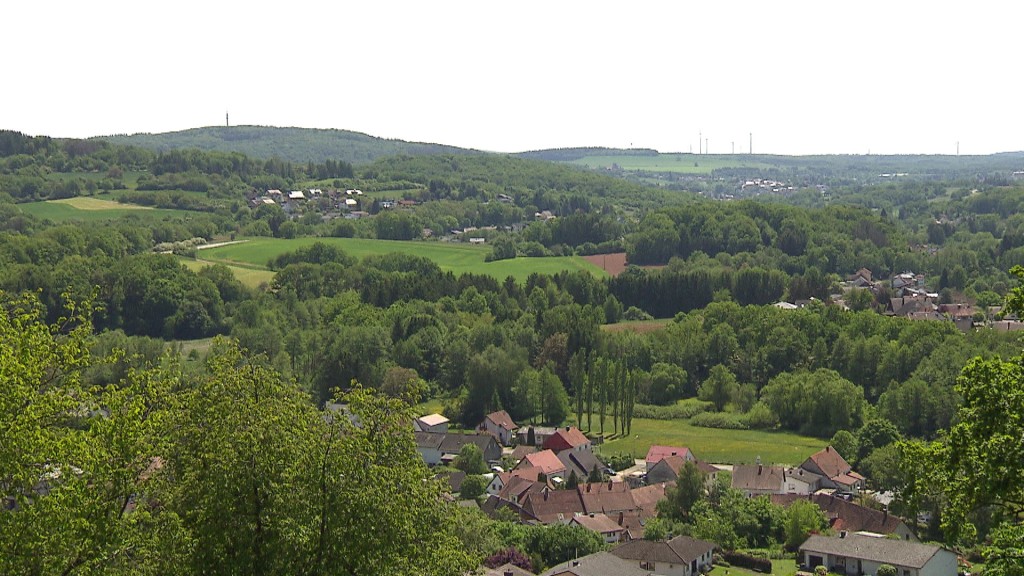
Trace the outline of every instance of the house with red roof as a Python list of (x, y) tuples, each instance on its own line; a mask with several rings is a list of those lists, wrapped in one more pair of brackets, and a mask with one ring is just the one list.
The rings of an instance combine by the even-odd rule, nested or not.
[(557, 453), (565, 450), (590, 451), (592, 447), (591, 441), (576, 427), (566, 427), (557, 429), (543, 444), (543, 448)]
[(538, 468), (550, 479), (558, 478), (564, 480), (567, 473), (565, 466), (553, 451), (547, 449), (526, 455), (517, 465), (515, 469), (532, 468)]
[(653, 466), (666, 457), (671, 456), (676, 456), (689, 461), (696, 461), (696, 458), (690, 450), (686, 447), (665, 446), (659, 445), (651, 445), (645, 459), (647, 471), (650, 471)]
[(507, 446), (511, 445), (516, 436), (517, 426), (505, 410), (500, 410), (486, 415), (483, 421), (478, 428), (495, 436), (502, 445)]
[(834, 448), (828, 446), (813, 454), (801, 464), (800, 468), (822, 476), (821, 486), (825, 488), (834, 488), (855, 493), (864, 487), (865, 478), (854, 470)]

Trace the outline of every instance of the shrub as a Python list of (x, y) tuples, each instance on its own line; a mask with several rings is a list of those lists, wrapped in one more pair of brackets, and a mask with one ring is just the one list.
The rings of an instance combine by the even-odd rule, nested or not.
[(878, 567), (876, 572), (876, 576), (897, 576), (898, 573), (896, 568), (894, 566), (887, 564), (883, 564)]
[(634, 405), (633, 417), (662, 420), (688, 419), (707, 411), (713, 406), (709, 403), (700, 401), (686, 402), (685, 403), (665, 406), (661, 406), (645, 404), (638, 404)]
[(741, 421), (740, 417), (734, 414), (717, 412), (705, 412), (693, 417), (689, 422), (694, 426), (712, 428), (741, 430), (748, 429), (748, 425)]
[(768, 430), (776, 428), (779, 423), (778, 417), (774, 413), (765, 403), (759, 402), (752, 407), (746, 414), (741, 417), (741, 421), (746, 424), (748, 428), (759, 430)]
[(634, 306), (630, 306), (624, 313), (623, 318), (627, 321), (632, 321), (653, 320), (653, 316), (650, 314)]
[(772, 573), (772, 562), (766, 558), (759, 558), (737, 552), (723, 552), (723, 558), (733, 566), (741, 567), (768, 574)]

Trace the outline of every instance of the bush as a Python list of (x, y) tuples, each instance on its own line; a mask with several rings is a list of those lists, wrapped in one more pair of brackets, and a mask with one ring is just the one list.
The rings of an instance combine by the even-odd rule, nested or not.
[(772, 562), (766, 558), (759, 558), (737, 552), (724, 552), (723, 557), (725, 561), (734, 566), (745, 568), (768, 574), (772, 573)]
[(602, 458), (609, 467), (618, 472), (634, 466), (635, 462), (634, 457), (630, 454), (619, 453), (617, 454), (606, 456), (602, 456)]
[(711, 428), (740, 430), (749, 429), (748, 425), (743, 422), (740, 417), (734, 414), (717, 412), (705, 412), (693, 417), (689, 422), (694, 426)]
[(887, 564), (883, 564), (878, 567), (876, 572), (876, 576), (897, 576), (898, 572), (894, 566)]
[(686, 401), (685, 403), (665, 406), (661, 406), (645, 404), (638, 404), (634, 405), (633, 417), (661, 420), (689, 419), (694, 417), (711, 409), (712, 405), (711, 403), (700, 401)]
[(634, 306), (630, 306), (624, 313), (623, 318), (627, 321), (635, 321), (652, 320), (654, 319), (652, 315)]
[(740, 419), (749, 429), (764, 430), (770, 430), (776, 428), (779, 423), (778, 417), (774, 413), (765, 403), (759, 402), (752, 407), (747, 413), (743, 415)]

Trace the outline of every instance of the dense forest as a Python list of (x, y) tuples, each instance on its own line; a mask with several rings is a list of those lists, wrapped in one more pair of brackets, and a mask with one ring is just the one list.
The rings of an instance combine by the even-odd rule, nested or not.
[[(532, 556), (535, 567), (550, 566), (572, 548), (597, 550), (601, 540), (560, 528), (524, 527), (459, 511), (417, 457), (407, 425), (418, 402), (436, 401), (456, 424), (472, 430), (491, 410), (505, 409), (517, 423), (575, 424), (597, 438), (624, 437), (638, 420), (675, 420), (706, 428), (788, 431), (828, 440), (867, 475), (873, 487), (897, 492), (893, 510), (912, 518), (927, 510), (935, 520), (921, 532), (972, 549), (1011, 537), (1020, 482), (986, 485), (988, 499), (946, 476), (988, 459), (987, 453), (951, 450), (983, 435), (998, 413), (965, 421), (985, 408), (985, 393), (1020, 403), (1019, 337), (987, 327), (1008, 295), (1011, 314), (1022, 309), (1014, 266), (1024, 265), (1023, 187), (1007, 176), (1004, 156), (971, 165), (982, 174), (968, 183), (960, 177), (830, 185), (827, 201), (817, 184), (780, 197), (723, 201), (695, 191), (675, 191), (536, 159), (477, 154), (394, 155), (373, 160), (256, 158), (235, 152), (128, 147), (99, 140), (61, 140), (0, 131), (0, 291), (3, 295), (1, 374), (10, 387), (0, 411), (0, 480), (8, 510), (0, 514), (0, 542), (19, 544), (0, 563), (10, 573), (197, 573), (220, 564), (240, 572), (365, 574), (375, 564), (384, 573), (458, 574), (511, 547)], [(273, 281), (247, 285), (226, 265), (192, 266), (199, 243), (252, 237), (354, 237), (441, 243), (484, 237), (494, 260), (624, 252), (631, 266), (614, 278), (578, 271), (500, 280), (482, 273), (453, 274), (429, 259), (408, 254), (358, 257), (324, 241), (267, 260)], [(913, 320), (892, 315), (893, 276), (913, 271), (934, 301), (972, 306), (976, 328), (963, 331), (949, 320)], [(731, 533), (734, 547), (782, 547), (787, 539), (781, 510), (745, 508), (723, 487), (700, 506), (768, 518), (765, 528)], [(164, 208), (83, 220), (35, 217), (30, 209), (56, 200), (82, 199)], [(705, 536), (723, 527), (695, 521), (692, 501), (665, 510), (661, 533), (686, 531)], [(826, 171), (814, 157), (799, 166), (833, 182), (858, 177), (834, 158)], [(265, 202), (271, 190), (324, 190), (301, 204)], [(842, 282), (862, 268), (889, 284), (843, 291)], [(1011, 452), (984, 444), (1008, 470), (1021, 471)], [(324, 414), (320, 408), (333, 399), (349, 404), (352, 414)], [(337, 199), (357, 188), (356, 211), (340, 207)], [(661, 318), (654, 330), (630, 329), (630, 322)], [(797, 310), (771, 306), (780, 301), (807, 303)], [(60, 539), (15, 537), (57, 531)]]

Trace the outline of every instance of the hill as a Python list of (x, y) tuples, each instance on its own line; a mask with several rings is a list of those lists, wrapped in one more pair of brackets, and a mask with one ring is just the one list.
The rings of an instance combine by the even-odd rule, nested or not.
[(227, 152), (239, 152), (252, 157), (266, 159), (274, 157), (295, 162), (322, 162), (326, 160), (343, 160), (352, 164), (366, 164), (385, 156), (404, 155), (463, 154), (477, 151), (450, 146), (380, 138), (357, 132), (333, 129), (315, 129), (288, 127), (243, 126), (206, 127), (166, 133), (100, 136), (96, 138), (116, 144), (137, 146), (162, 152), (170, 150), (191, 148)]

